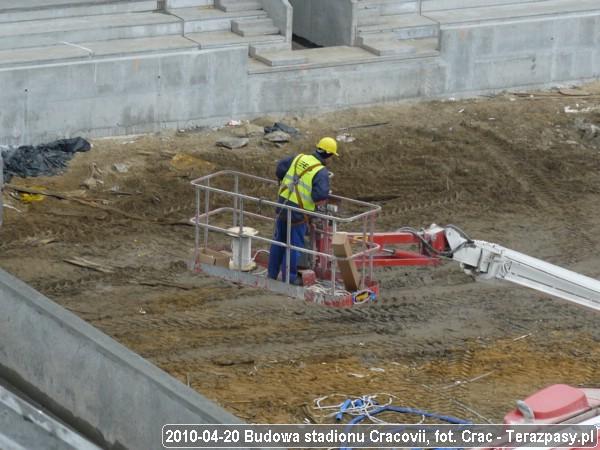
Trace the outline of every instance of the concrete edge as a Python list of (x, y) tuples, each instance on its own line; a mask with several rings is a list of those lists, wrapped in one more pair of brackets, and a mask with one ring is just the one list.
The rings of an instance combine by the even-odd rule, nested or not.
[(79, 334), (83, 337), (91, 340), (103, 349), (104, 354), (109, 357), (122, 362), (141, 374), (149, 377), (160, 386), (165, 388), (171, 393), (180, 397), (181, 401), (188, 404), (192, 407), (198, 406), (194, 400), (207, 403), (201, 405), (213, 413), (216, 418), (222, 419), (224, 423), (242, 423), (241, 420), (209, 401), (192, 389), (186, 386), (131, 350), (116, 341), (37, 291), (17, 278), (0, 269), (0, 286), (3, 290), (7, 287), (16, 293), (42, 313), (56, 322), (61, 328), (65, 328)]
[[(176, 56), (200, 54), (224, 52), (233, 50), (231, 47), (223, 48), (202, 49), (198, 48), (170, 51), (161, 51), (154, 53), (127, 54), (120, 56), (109, 55), (105, 57), (101, 56), (95, 56), (84, 59), (74, 61), (54, 62), (46, 64), (33, 64), (14, 66), (0, 67), (0, 72), (10, 71), (25, 70), (53, 67), (77, 65), (102, 63), (134, 60), (139, 59), (149, 59), (162, 58), (172, 56)], [(191, 42), (196, 43), (195, 41), (189, 39)]]
[(112, 449), (156, 448), (160, 446), (160, 423), (243, 423), (241, 420), (106, 335), (13, 276), (0, 269), (0, 354), (0, 376), (64, 422), (101, 447)]

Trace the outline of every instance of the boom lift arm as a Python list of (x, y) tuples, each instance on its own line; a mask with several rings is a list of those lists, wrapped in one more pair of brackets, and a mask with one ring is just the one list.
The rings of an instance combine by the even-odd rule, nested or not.
[(447, 250), (440, 256), (445, 256), (459, 263), (466, 273), (473, 276), (478, 280), (503, 280), (531, 288), (600, 312), (600, 281), (568, 270), (546, 262), (495, 244), (477, 240), (471, 240), (459, 229), (451, 225), (444, 228), (433, 226), (423, 233), (430, 239), (440, 233), (444, 234), (447, 244)]

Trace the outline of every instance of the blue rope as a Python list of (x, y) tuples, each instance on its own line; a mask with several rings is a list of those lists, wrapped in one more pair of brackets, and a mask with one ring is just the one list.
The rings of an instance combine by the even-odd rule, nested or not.
[[(454, 424), (470, 424), (471, 422), (458, 418), (452, 416), (448, 416), (407, 407), (401, 407), (391, 406), (387, 405), (379, 408), (369, 413), (370, 416), (379, 414), (386, 411), (390, 411), (405, 414), (410, 414), (419, 415), (430, 418), (434, 418), (447, 423)], [(366, 419), (368, 415), (364, 414), (353, 418), (348, 424), (348, 430), (354, 425), (359, 423)], [(339, 450), (353, 450), (349, 447), (344, 447)], [(434, 449), (437, 450), (447, 450), (445, 449)], [(410, 449), (413, 450), (422, 450), (420, 449)]]

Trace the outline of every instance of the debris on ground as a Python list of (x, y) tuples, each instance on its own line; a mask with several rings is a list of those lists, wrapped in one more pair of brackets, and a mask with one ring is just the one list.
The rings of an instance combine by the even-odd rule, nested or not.
[(267, 134), (265, 134), (264, 138), (269, 141), (275, 143), (284, 143), (289, 142), (291, 138), (290, 135), (284, 132), (280, 131), (274, 131)]
[(377, 127), (387, 125), (391, 122), (378, 122), (366, 124), (362, 124), (349, 126), (340, 128), (336, 131), (346, 131), (355, 129), (368, 128)]
[[(38, 202), (44, 200), (46, 196), (40, 194), (21, 192), (17, 194), (19, 200), (23, 202), (24, 203), (31, 203)], [(38, 186), (33, 186), (32, 189), (42, 190), (45, 188)]]
[(128, 173), (130, 166), (129, 164), (123, 163), (117, 163), (113, 164), (113, 169), (117, 172), (122, 174), (127, 173)]
[(103, 273), (114, 273), (114, 269), (111, 267), (93, 262), (80, 257), (72, 257), (72, 258), (62, 260), (65, 262), (79, 267), (84, 268)]
[(269, 134), (275, 132), (281, 132), (285, 133), (289, 135), (294, 135), (299, 134), (299, 130), (293, 127), (289, 126), (284, 123), (280, 122), (276, 122), (272, 125), (274, 126), (266, 127), (264, 128), (264, 132), (265, 134)]
[(351, 135), (347, 133), (342, 133), (344, 134), (341, 134), (336, 137), (336, 141), (346, 143), (350, 143), (355, 141), (357, 139)]
[(224, 147), (230, 149), (236, 149), (244, 147), (248, 144), (249, 140), (248, 138), (225, 137), (220, 139), (215, 144), (220, 147)]
[(250, 123), (248, 123), (232, 131), (235, 136), (240, 137), (248, 137), (246, 138), (262, 136), (264, 135), (264, 128), (260, 126)]
[(201, 158), (184, 153), (176, 153), (170, 161), (170, 166), (176, 170), (187, 171), (193, 169), (197, 169), (204, 172), (209, 172), (215, 169), (215, 165)]
[(4, 165), (5, 182), (9, 182), (13, 176), (25, 177), (35, 177), (47, 175), (55, 175), (59, 173), (67, 166), (67, 162), (72, 159), (75, 153), (80, 152), (88, 152), (91, 148), (90, 143), (81, 137), (59, 140), (46, 144), (41, 144), (37, 146), (3, 147), (1, 151)]
[(98, 168), (97, 164), (94, 161), (89, 167), (89, 177), (82, 181), (81, 186), (82, 186), (90, 190), (96, 189), (99, 185), (103, 185), (104, 183), (102, 178), (103, 174), (102, 170)]
[(581, 133), (583, 140), (596, 142), (600, 145), (600, 126), (596, 125), (585, 120), (581, 118), (577, 118), (575, 121), (575, 126)]

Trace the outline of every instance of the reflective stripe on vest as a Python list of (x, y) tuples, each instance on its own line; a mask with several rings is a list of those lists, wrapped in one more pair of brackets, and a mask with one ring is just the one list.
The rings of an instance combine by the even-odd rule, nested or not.
[(279, 195), (285, 199), (290, 201), (309, 211), (314, 211), (316, 206), (312, 198), (312, 182), (314, 177), (324, 166), (314, 155), (299, 154), (292, 162), (282, 181)]

